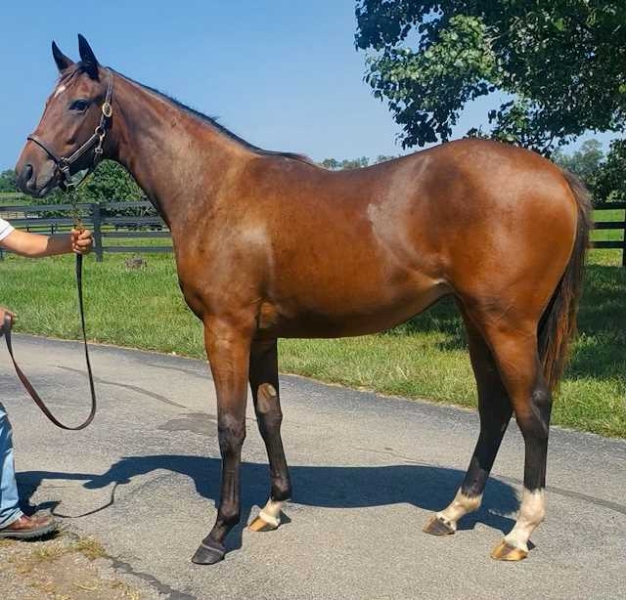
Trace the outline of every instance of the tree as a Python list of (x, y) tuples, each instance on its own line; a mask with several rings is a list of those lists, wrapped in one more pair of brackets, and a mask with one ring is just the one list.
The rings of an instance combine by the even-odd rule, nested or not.
[(369, 159), (366, 157), (361, 157), (356, 159), (346, 159), (339, 161), (333, 158), (328, 158), (322, 161), (319, 165), (331, 170), (347, 170), (365, 167), (369, 165)]
[(105, 202), (122, 201), (126, 202), (144, 199), (144, 194), (127, 170), (119, 164), (108, 160), (103, 160), (98, 166), (92, 175), (78, 191), (78, 196), (81, 202), (96, 202), (100, 203)]
[(12, 169), (11, 169), (0, 172), (0, 193), (10, 193), (18, 191), (15, 171)]
[(378, 98), (386, 99), (396, 120), (403, 128), (401, 139), (404, 147), (448, 140), (463, 108), (470, 102), (499, 90), (505, 97), (499, 107), (485, 115), (492, 131), (469, 130), (470, 135), (486, 135), (530, 147), (546, 154), (587, 130), (623, 131), (626, 113), (626, 6), (624, 0), (593, 1), (589, 0), (509, 0), (498, 2), (486, 0), (356, 0), (357, 31), (355, 38), (357, 47), (370, 51), (366, 78)]
[(606, 160), (603, 164), (594, 181), (594, 195), (598, 202), (609, 202), (613, 201), (626, 202), (626, 140), (620, 139), (612, 141)]
[(340, 170), (341, 168), (341, 163), (337, 160), (333, 158), (328, 158), (323, 160), (320, 164), (323, 167), (330, 170)]
[(551, 157), (554, 162), (578, 175), (582, 180), (591, 190), (595, 191), (596, 180), (604, 166), (605, 156), (600, 142), (594, 139), (584, 141), (580, 149), (570, 154), (566, 154), (561, 150), (557, 149)]
[(560, 150), (556, 150), (552, 156), (553, 161), (578, 175), (585, 182), (591, 193), (595, 204), (615, 201), (626, 202), (626, 140), (615, 140), (611, 143), (608, 154), (605, 154), (599, 141), (591, 139), (582, 144), (581, 148), (571, 154), (567, 154)]

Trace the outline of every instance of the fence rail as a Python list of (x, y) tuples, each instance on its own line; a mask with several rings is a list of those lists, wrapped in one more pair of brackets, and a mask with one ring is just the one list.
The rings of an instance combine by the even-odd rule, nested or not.
[(593, 247), (600, 249), (621, 249), (622, 253), (622, 266), (626, 268), (626, 202), (616, 202), (597, 206), (595, 208), (600, 214), (604, 211), (611, 210), (620, 210), (624, 211), (621, 221), (603, 221), (597, 220), (593, 226), (596, 231), (606, 231), (622, 230), (622, 240), (598, 241), (593, 241)]
[[(80, 213), (84, 224), (94, 231), (94, 251), (98, 261), (102, 261), (105, 253), (164, 253), (173, 251), (171, 245), (126, 246), (109, 243), (114, 240), (150, 239), (171, 240), (170, 234), (161, 218), (154, 214), (123, 215), (107, 213), (131, 209), (146, 213), (154, 210), (150, 202), (110, 202), (101, 204), (93, 203), (81, 203), (74, 207), (70, 204), (42, 205), (24, 205), (0, 206), (0, 216), (9, 217), (14, 226), (28, 231), (54, 233), (69, 229), (73, 223), (71, 215), (75, 209)], [(621, 210), (625, 212), (620, 221), (595, 221), (595, 231), (622, 231), (622, 240), (611, 240), (595, 241), (592, 247), (602, 249), (614, 249), (622, 251), (622, 266), (626, 266), (626, 202), (598, 205), (594, 209), (600, 213), (607, 210)], [(0, 260), (6, 251), (0, 250)]]
[[(17, 228), (33, 232), (53, 234), (69, 230), (74, 222), (73, 216), (75, 211), (79, 214), (84, 225), (92, 230), (94, 235), (94, 252), (98, 262), (103, 261), (105, 253), (167, 253), (172, 251), (172, 245), (129, 245), (115, 244), (115, 241), (157, 239), (164, 244), (172, 238), (163, 220), (157, 214), (145, 214), (150, 212), (154, 213), (154, 209), (149, 202), (110, 202), (101, 204), (93, 203), (80, 203), (75, 206), (68, 204), (40, 205), (22, 205), (0, 206), (0, 216), (11, 219), (11, 224)], [(141, 214), (120, 216), (119, 211), (131, 210)], [(0, 250), (0, 260), (6, 251)]]

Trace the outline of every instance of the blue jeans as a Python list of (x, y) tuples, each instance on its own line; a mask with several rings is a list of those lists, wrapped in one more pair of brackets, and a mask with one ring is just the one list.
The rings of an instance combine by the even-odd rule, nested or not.
[(22, 516), (22, 512), (19, 506), (19, 499), (15, 471), (12, 440), (12, 429), (4, 406), (0, 402), (0, 529), (8, 526)]

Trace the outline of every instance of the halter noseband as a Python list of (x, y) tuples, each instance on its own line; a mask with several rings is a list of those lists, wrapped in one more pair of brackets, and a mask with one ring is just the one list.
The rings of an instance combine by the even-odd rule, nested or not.
[[(28, 135), (27, 140), (31, 141), (36, 144), (45, 151), (48, 156), (54, 161), (60, 176), (60, 180), (59, 185), (64, 192), (75, 185), (80, 185), (89, 175), (97, 165), (101, 159), (103, 154), (103, 144), (113, 112), (112, 104), (113, 84), (113, 76), (107, 68), (108, 84), (105, 100), (101, 107), (101, 115), (99, 123), (91, 137), (84, 143), (73, 153), (68, 157), (60, 157), (51, 149), (49, 145), (34, 134)], [(71, 180), (71, 168), (87, 152), (94, 146), (94, 156), (91, 164), (88, 168), (87, 172), (78, 184), (74, 184)]]

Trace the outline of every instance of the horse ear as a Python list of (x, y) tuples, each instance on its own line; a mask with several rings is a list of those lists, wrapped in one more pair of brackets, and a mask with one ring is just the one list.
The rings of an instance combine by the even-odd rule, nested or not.
[(52, 43), (52, 53), (59, 72), (62, 72), (74, 64), (74, 61), (73, 61), (62, 53), (54, 40)]
[(85, 70), (92, 79), (98, 79), (98, 69), (99, 65), (94, 53), (86, 39), (80, 34), (78, 34), (79, 48), (79, 52), (82, 64)]

